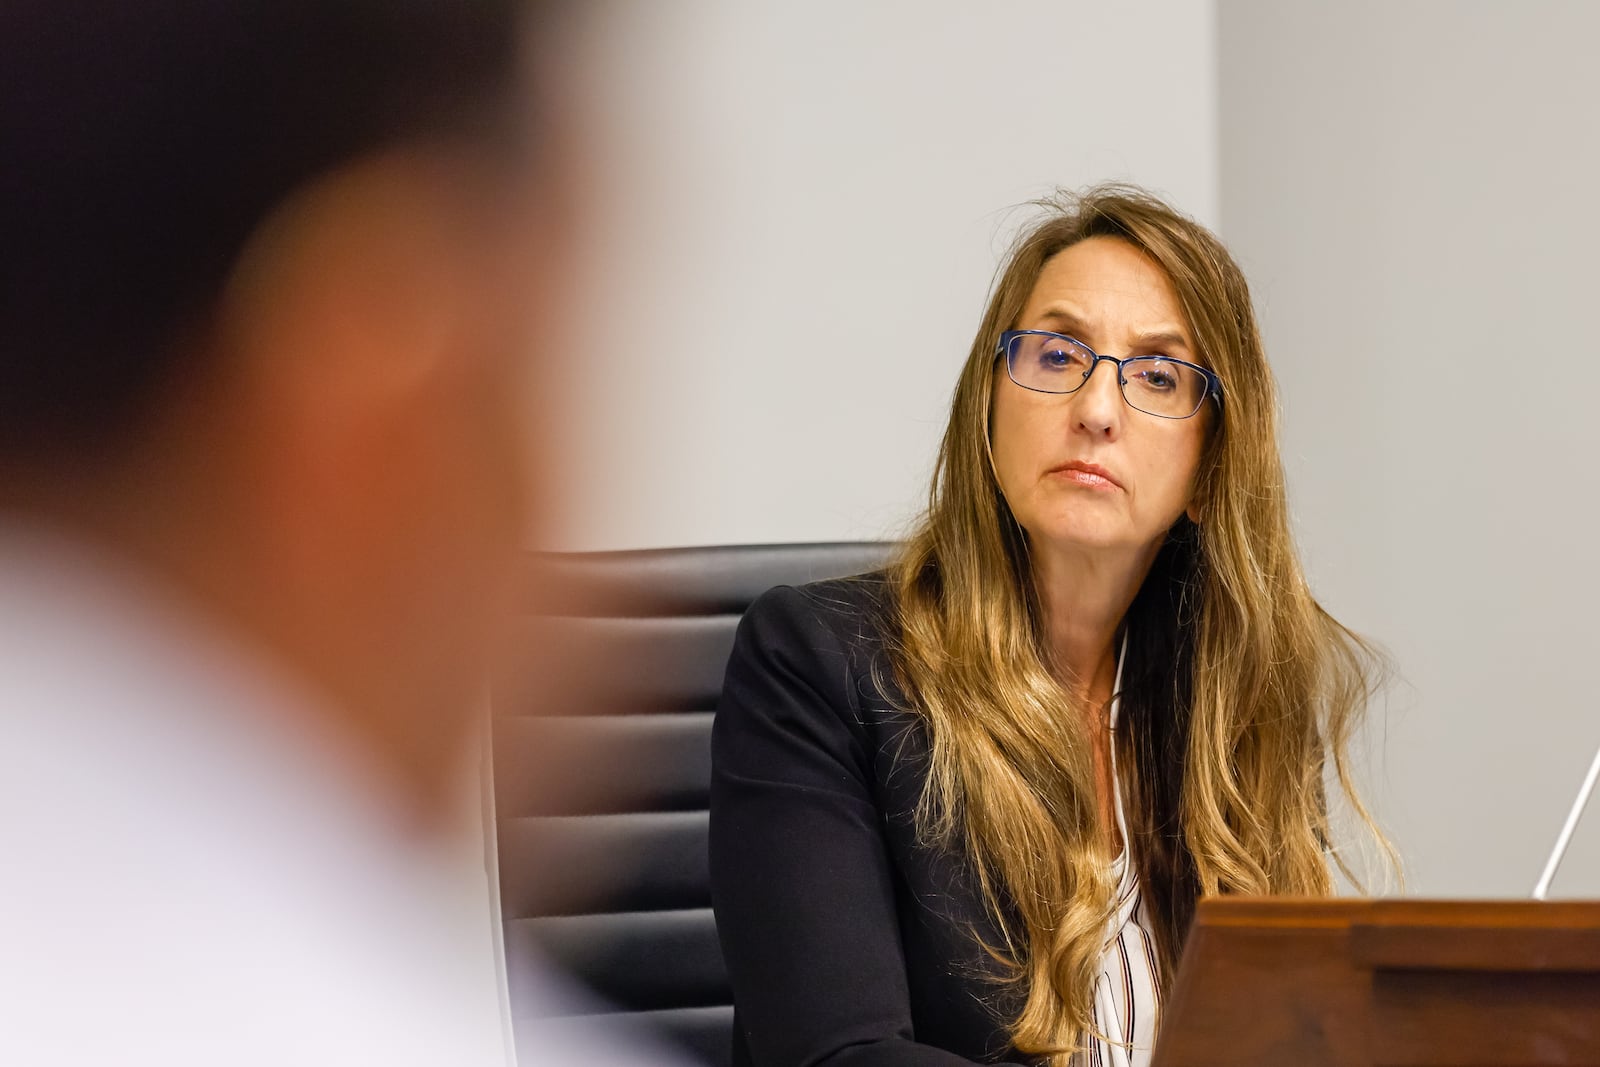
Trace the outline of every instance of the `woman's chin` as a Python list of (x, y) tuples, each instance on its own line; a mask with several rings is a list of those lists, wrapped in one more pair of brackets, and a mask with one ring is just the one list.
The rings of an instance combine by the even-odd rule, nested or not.
[(1122, 524), (1074, 522), (1030, 534), (1030, 539), (1036, 547), (1047, 547), (1052, 550), (1067, 553), (1107, 552), (1123, 552), (1142, 546), (1146, 540)]

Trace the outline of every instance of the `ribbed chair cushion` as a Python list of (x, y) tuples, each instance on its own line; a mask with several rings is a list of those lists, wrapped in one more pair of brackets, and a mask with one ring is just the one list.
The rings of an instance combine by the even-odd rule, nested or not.
[[(493, 765), (507, 964), (517, 1047), (532, 1050), (544, 1036), (578, 1022), (663, 1037), (712, 1067), (728, 1067), (731, 1055), (732, 1001), (710, 905), (707, 846), (711, 724), (739, 615), (768, 588), (861, 572), (881, 566), (892, 546), (877, 542), (539, 555), (531, 560), (520, 663), (496, 688)], [(553, 1020), (528, 1003), (532, 968), (556, 963), (593, 990), (606, 1014)]]

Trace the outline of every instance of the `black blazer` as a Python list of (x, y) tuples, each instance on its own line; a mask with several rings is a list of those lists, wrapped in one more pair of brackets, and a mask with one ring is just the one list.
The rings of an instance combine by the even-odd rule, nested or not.
[(714, 727), (710, 838), (711, 881), (717, 924), (732, 983), (736, 1010), (734, 1064), (760, 1067), (938, 1065), (1028, 1061), (1011, 1049), (1001, 1021), (995, 970), (973, 933), (996, 945), (999, 938), (965, 867), (956, 857), (917, 842), (911, 817), (927, 776), (926, 730), (891, 687), (883, 654), (888, 588), (881, 574), (773, 589), (751, 605), (738, 630)]

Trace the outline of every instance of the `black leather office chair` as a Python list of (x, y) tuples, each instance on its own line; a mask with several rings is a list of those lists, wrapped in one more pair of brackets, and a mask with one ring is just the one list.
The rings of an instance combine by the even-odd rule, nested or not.
[(585, 983), (616, 1012), (590, 1021), (604, 1027), (643, 1026), (714, 1067), (726, 1067), (731, 1057), (732, 1000), (710, 907), (707, 844), (711, 725), (736, 624), (753, 599), (768, 588), (871, 570), (884, 562), (891, 547), (883, 542), (727, 547), (540, 556), (533, 560), (524, 674), (504, 680), (495, 696), (494, 783), (508, 974), (517, 1044), (525, 1048), (549, 1020), (533, 1021), (528, 1004), (534, 960), (552, 961)]

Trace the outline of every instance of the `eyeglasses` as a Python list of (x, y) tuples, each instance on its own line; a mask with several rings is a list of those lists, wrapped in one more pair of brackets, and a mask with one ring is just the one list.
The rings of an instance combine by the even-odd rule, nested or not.
[(1098, 354), (1082, 343), (1066, 335), (1037, 330), (1014, 330), (1001, 334), (995, 356), (1005, 356), (1009, 378), (1020, 387), (1044, 393), (1063, 394), (1075, 392), (1087, 382), (1101, 360), (1111, 362), (1117, 370), (1119, 388), (1127, 404), (1137, 410), (1163, 418), (1184, 419), (1196, 415), (1208, 397), (1215, 399), (1220, 408), (1223, 393), (1221, 380), (1214, 372), (1192, 363), (1161, 355), (1139, 356), (1122, 359)]

